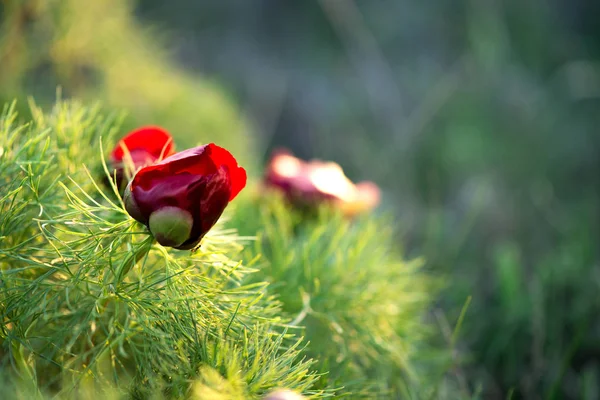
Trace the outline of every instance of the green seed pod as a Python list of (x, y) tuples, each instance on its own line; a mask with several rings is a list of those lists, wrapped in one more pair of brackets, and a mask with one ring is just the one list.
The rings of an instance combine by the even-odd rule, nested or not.
[(149, 229), (157, 241), (164, 246), (175, 247), (179, 246), (189, 239), (193, 224), (193, 217), (189, 212), (180, 208), (168, 206), (155, 211), (150, 215), (149, 222)]

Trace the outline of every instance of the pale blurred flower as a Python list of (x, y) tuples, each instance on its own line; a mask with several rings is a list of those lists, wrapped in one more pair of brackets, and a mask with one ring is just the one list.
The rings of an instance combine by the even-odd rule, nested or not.
[(281, 389), (272, 392), (268, 394), (264, 397), (264, 400), (304, 400), (305, 398), (301, 395), (289, 390), (285, 389)]
[(341, 167), (333, 162), (326, 162), (318, 160), (304, 161), (297, 158), (287, 151), (281, 150), (274, 153), (266, 169), (265, 178), (266, 185), (281, 190), (292, 203), (306, 205), (316, 205), (327, 201), (339, 208), (346, 215), (351, 216), (371, 210), (379, 204), (380, 198), (380, 190), (375, 183), (366, 181), (355, 184), (346, 177)]

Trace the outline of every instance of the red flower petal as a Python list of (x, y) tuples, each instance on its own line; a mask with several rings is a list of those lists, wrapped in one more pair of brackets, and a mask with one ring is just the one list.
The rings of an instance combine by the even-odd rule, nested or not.
[[(159, 163), (142, 168), (135, 175), (126, 192), (126, 204), (128, 212), (141, 223), (148, 225), (152, 214), (166, 207), (178, 208), (189, 213), (194, 220), (187, 240), (176, 248), (185, 249), (194, 248), (217, 221), (228, 204), (246, 184), (246, 171), (237, 165), (237, 161), (227, 150), (212, 144), (186, 150), (166, 158)], [(153, 228), (159, 230), (160, 223)]]
[(171, 156), (152, 166), (145, 168), (144, 173), (145, 177), (144, 182), (137, 180), (134, 184), (151, 185), (151, 181), (155, 174), (162, 176), (188, 173), (193, 175), (202, 176), (215, 174), (219, 168), (225, 167), (229, 173), (231, 185), (231, 192), (229, 201), (233, 200), (241, 190), (245, 187), (247, 178), (246, 172), (243, 168), (238, 166), (237, 162), (231, 153), (223, 148), (212, 143), (210, 144), (182, 151)]
[(165, 130), (159, 127), (153, 126), (146, 126), (133, 131), (123, 138), (119, 142), (111, 154), (111, 158), (113, 162), (119, 162), (123, 160), (124, 154), (124, 146), (131, 153), (137, 150), (142, 150), (149, 154), (153, 157), (157, 159), (171, 155), (175, 149), (171, 135)]
[(226, 166), (229, 172), (231, 181), (231, 192), (229, 201), (233, 200), (241, 190), (245, 187), (247, 178), (246, 172), (244, 168), (238, 166), (237, 161), (230, 152), (223, 148), (212, 143), (208, 145), (210, 152), (210, 156), (214, 163), (217, 167)]
[(205, 145), (182, 151), (164, 159), (160, 162), (142, 169), (136, 175), (133, 182), (134, 186), (139, 185), (146, 188), (152, 186), (155, 180), (176, 175), (206, 176), (216, 174), (217, 168), (206, 150), (207, 145)]

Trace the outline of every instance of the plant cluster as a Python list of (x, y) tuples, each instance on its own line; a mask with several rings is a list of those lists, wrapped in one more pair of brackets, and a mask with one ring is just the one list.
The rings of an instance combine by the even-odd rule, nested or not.
[(0, 290), (0, 371), (3, 397), (55, 396), (59, 398), (132, 397), (137, 398), (259, 398), (282, 386), (312, 399), (346, 395), (354, 398), (420, 397), (431, 393), (442, 378), (426, 357), (428, 330), (423, 320), (429, 300), (430, 280), (418, 270), (418, 263), (405, 263), (394, 248), (391, 233), (384, 220), (365, 218), (351, 221), (327, 207), (311, 217), (292, 210), (275, 196), (241, 196), (240, 203), (211, 229), (194, 252), (169, 249), (158, 244), (145, 227), (129, 217), (116, 184), (105, 185), (112, 172), (104, 161), (119, 134), (120, 115), (104, 115), (98, 107), (85, 107), (75, 102), (59, 102), (49, 114), (32, 105), (33, 121), (21, 124), (12, 106), (5, 108), (0, 121)]

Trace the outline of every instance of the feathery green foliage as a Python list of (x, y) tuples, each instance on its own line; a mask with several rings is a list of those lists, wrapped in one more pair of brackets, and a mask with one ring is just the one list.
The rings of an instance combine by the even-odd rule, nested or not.
[[(304, 222), (276, 201), (259, 204), (242, 195), (228, 212), (233, 224), (223, 221), (207, 236), (200, 251), (192, 254), (165, 249), (151, 242), (145, 229), (128, 218), (114, 190), (103, 186), (101, 143), (106, 153), (118, 134), (140, 124), (158, 124), (170, 129), (180, 147), (213, 140), (230, 149), (245, 166), (257, 161), (238, 114), (221, 90), (211, 83), (188, 74), (167, 61), (156, 32), (142, 27), (131, 15), (132, 2), (117, 0), (86, 2), (78, 0), (9, 0), (1, 11), (0, 80), (6, 100), (33, 94), (45, 104), (53, 102), (57, 85), (65, 95), (107, 103), (112, 107), (127, 109), (129, 117), (102, 115), (98, 107), (90, 109), (75, 103), (59, 103), (49, 115), (32, 106), (33, 123), (20, 125), (14, 113), (7, 109), (0, 124), (0, 249), (1, 293), (0, 368), (8, 383), (18, 373), (23, 379), (14, 389), (71, 397), (94, 398), (100, 389), (103, 397), (122, 397), (126, 392), (135, 397), (256, 398), (275, 386), (285, 386), (316, 398), (330, 395), (356, 397), (430, 397), (444, 371), (429, 368), (429, 357), (446, 362), (446, 354), (431, 355), (426, 343), (428, 331), (422, 320), (429, 303), (431, 280), (418, 269), (419, 262), (407, 263), (395, 252), (388, 221), (367, 219), (351, 222), (327, 213), (312, 221)], [(243, 227), (242, 234), (259, 236), (254, 243), (226, 227)]]
[[(392, 230), (383, 218), (364, 218), (352, 221), (329, 209), (321, 209), (319, 214), (308, 218), (286, 206), (279, 198), (269, 194), (254, 204), (248, 203), (245, 210), (239, 209), (235, 216), (241, 232), (259, 232), (255, 246), (246, 248), (246, 259), (257, 258), (258, 273), (247, 276), (250, 282), (269, 281), (268, 292), (276, 295), (282, 303), (284, 312), (293, 320), (292, 324), (303, 328), (309, 346), (308, 353), (317, 360), (320, 371), (330, 371), (319, 381), (322, 387), (338, 388), (337, 395), (352, 393), (352, 397), (412, 398), (425, 398), (439, 382), (434, 383), (430, 375), (435, 369), (427, 361), (427, 339), (429, 333), (423, 321), (434, 284), (419, 268), (421, 261), (404, 262), (394, 244)], [(436, 354), (443, 359), (444, 354)]]
[(0, 121), (0, 270), (1, 274), (0, 307), (0, 364), (3, 374), (20, 377), (24, 385), (36, 393), (71, 398), (87, 393), (124, 394), (125, 389), (135, 397), (146, 398), (152, 396), (177, 398), (191, 396), (195, 391), (218, 390), (213, 374), (217, 373), (238, 398), (256, 398), (274, 387), (285, 386), (319, 398), (326, 393), (311, 389), (319, 376), (310, 370), (311, 361), (303, 359), (301, 341), (286, 332), (277, 301), (265, 294), (263, 282), (247, 283), (247, 277), (252, 271), (234, 258), (240, 251), (243, 240), (221, 225), (212, 230), (197, 253), (169, 251), (155, 243), (147, 231), (128, 216), (114, 189), (106, 190), (91, 172), (102, 162), (101, 140), (113, 144), (118, 125), (117, 116), (104, 117), (97, 108), (89, 109), (74, 103), (59, 103), (48, 116), (33, 106), (34, 121), (26, 125), (19, 124), (11, 107), (6, 109)]

